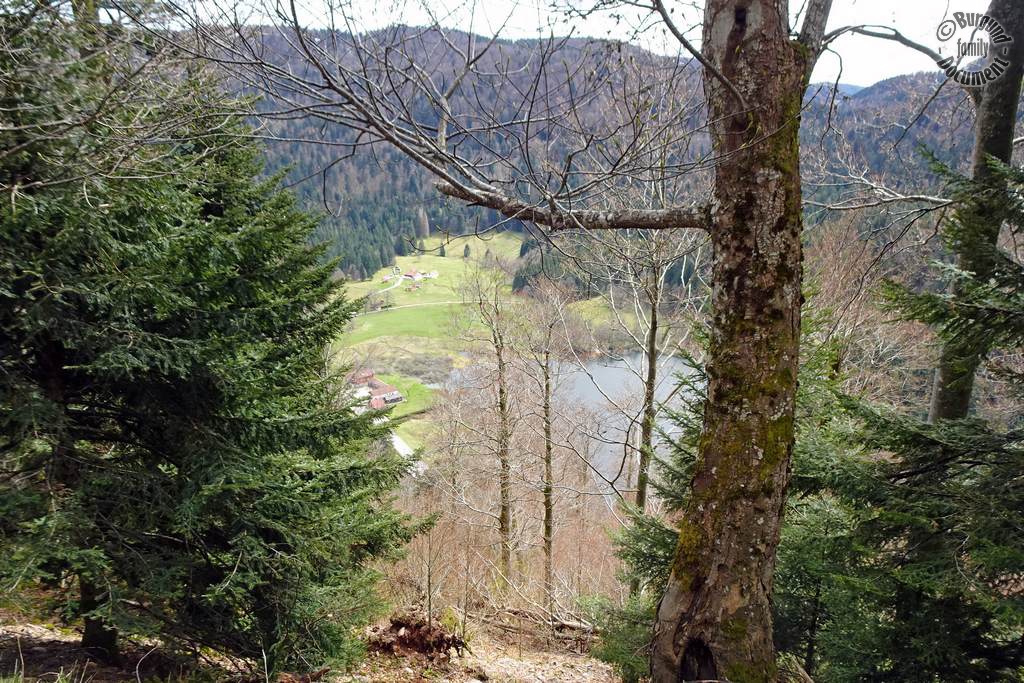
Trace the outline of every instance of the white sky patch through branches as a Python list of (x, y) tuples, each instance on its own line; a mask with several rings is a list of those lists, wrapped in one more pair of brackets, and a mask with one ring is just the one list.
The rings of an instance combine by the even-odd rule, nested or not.
[[(594, 12), (585, 17), (571, 15), (565, 11), (567, 7), (582, 8), (602, 0), (370, 0), (347, 0), (337, 6), (343, 13), (356, 18), (358, 30), (374, 29), (397, 23), (423, 26), (437, 20), (442, 26), (489, 35), (500, 29), (503, 37), (510, 39), (535, 38), (572, 33), (576, 36), (621, 39), (662, 54), (678, 52), (678, 45), (651, 13), (642, 9), (624, 7)], [(989, 0), (834, 0), (828, 31), (851, 25), (870, 25), (896, 28), (908, 38), (937, 50), (940, 44), (936, 32), (937, 26), (955, 12), (985, 12)], [(939, 70), (928, 57), (895, 42), (857, 35), (844, 35), (834, 42), (831, 50), (822, 56), (814, 73), (813, 82), (839, 81), (847, 84), (865, 86), (900, 74)], [(676, 1), (669, 3), (679, 26), (686, 28), (688, 38), (699, 46), (700, 38), (701, 2)], [(300, 19), (312, 28), (328, 25), (330, 0), (295, 0)], [(803, 3), (795, 0), (790, 3), (795, 22), (799, 21)]]

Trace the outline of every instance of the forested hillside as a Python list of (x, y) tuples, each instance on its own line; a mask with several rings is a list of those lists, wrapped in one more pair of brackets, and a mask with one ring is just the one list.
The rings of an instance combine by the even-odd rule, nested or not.
[[(299, 116), (267, 122), (265, 154), (270, 169), (290, 169), (288, 179), (306, 207), (324, 214), (316, 235), (328, 243), (329, 254), (339, 257), (342, 270), (359, 280), (394, 262), (394, 256), (407, 253), (416, 240), (430, 233), (463, 234), (495, 225), (502, 219), (493, 212), (465, 210), (440, 197), (429, 174), (388, 144), (377, 143), (353, 150), (348, 130)], [(840, 201), (845, 191), (827, 174), (850, 175), (868, 174), (892, 190), (920, 193), (936, 188), (939, 181), (930, 166), (930, 158), (961, 165), (971, 152), (970, 117), (961, 93), (948, 88), (940, 89), (941, 80), (932, 72), (897, 77), (860, 89), (833, 83), (815, 83), (807, 88), (801, 131), (802, 151), (808, 182), (804, 192), (822, 201)], [(524, 66), (523, 81), (532, 76), (530, 58), (538, 46), (537, 41), (499, 41), (502, 57)], [(576, 39), (559, 45), (567, 62), (576, 58), (583, 50), (619, 49), (616, 45)], [(430, 53), (436, 40), (414, 43), (421, 52), (411, 54), (441, 71), (451, 66), (434, 60)], [(684, 83), (696, 96), (701, 89), (699, 69), (693, 64)], [(268, 44), (286, 56), (291, 49), (270, 33)], [(473, 92), (485, 108), (494, 105), (483, 90)], [(690, 151), (696, 157), (707, 144), (706, 138)], [(518, 220), (505, 223), (506, 229), (522, 230)], [(455, 33), (452, 40), (467, 40), (467, 35)], [(864, 188), (847, 187), (849, 195)], [(599, 105), (590, 105), (595, 115)]]

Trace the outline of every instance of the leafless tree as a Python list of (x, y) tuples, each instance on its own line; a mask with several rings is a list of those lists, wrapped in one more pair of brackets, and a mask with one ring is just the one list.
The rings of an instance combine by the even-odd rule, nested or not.
[(543, 513), (544, 593), (546, 609), (551, 612), (555, 589), (553, 565), (555, 517), (555, 446), (554, 425), (556, 414), (553, 404), (555, 387), (571, 343), (568, 338), (565, 311), (572, 299), (571, 294), (559, 283), (543, 277), (530, 287), (532, 301), (524, 312), (522, 333), (519, 342), (519, 356), (527, 365), (527, 374), (538, 384), (543, 455), (542, 493), (543, 497)]
[[(591, 375), (596, 387), (626, 422), (623, 458), (636, 457), (637, 465), (634, 504), (642, 510), (646, 510), (651, 465), (655, 452), (656, 421), (659, 410), (659, 391), (665, 383), (673, 381), (667, 365), (688, 342), (693, 326), (700, 324), (699, 315), (706, 292), (698, 283), (707, 245), (706, 234), (694, 231), (649, 231), (622, 230), (607, 233), (595, 234), (576, 239), (567, 258), (580, 277), (592, 277), (600, 299), (610, 315), (612, 335), (626, 343), (619, 345), (630, 352), (618, 354), (618, 359), (637, 380), (642, 389), (637, 408), (620, 400), (611, 387), (604, 387)], [(678, 264), (688, 276), (685, 281), (669, 282), (669, 275)], [(577, 355), (581, 369), (586, 372), (587, 364)], [(639, 434), (636, 442), (627, 437), (631, 434)]]
[[(515, 298), (505, 289), (515, 326), (506, 336), (506, 382), (511, 408), (510, 473), (507, 478), (512, 524), (512, 572), (507, 578), (501, 567), (500, 534), (496, 534), (502, 505), (502, 467), (495, 455), (499, 418), (496, 397), (497, 373), (491, 341), (484, 326), (478, 322), (472, 348), (465, 350), (472, 362), (443, 389), (434, 414), (437, 435), (425, 447), (430, 466), (424, 476), (426, 484), (409, 509), (442, 512), (444, 548), (467, 547), (473, 556), (474, 582), (482, 575), (494, 576), (494, 591), (487, 591), (490, 611), (515, 610), (540, 624), (564, 626), (583, 623), (577, 598), (597, 592), (610, 593), (617, 590), (616, 563), (610, 552), (610, 538), (590, 531), (617, 524), (607, 491), (595, 485), (593, 465), (587, 455), (590, 439), (573, 428), (584, 421), (559, 382), (576, 367), (564, 362), (564, 311), (540, 310), (533, 299)], [(552, 338), (545, 354), (543, 326), (538, 322), (547, 319)], [(466, 323), (477, 316), (467, 310), (462, 314)], [(444, 577), (442, 558), (434, 575)], [(433, 492), (442, 492), (442, 505), (432, 498)], [(566, 296), (565, 288), (559, 287), (559, 296)], [(423, 574), (418, 564), (414, 574)], [(448, 595), (449, 606), (456, 596)]]
[(492, 356), (493, 364), (494, 409), (497, 421), (493, 438), (493, 453), (499, 468), (498, 476), (499, 500), (497, 519), (500, 548), (499, 570), (502, 582), (509, 587), (512, 579), (515, 527), (513, 504), (513, 468), (512, 443), (516, 409), (512, 390), (513, 354), (513, 340), (519, 322), (515, 304), (509, 301), (505, 274), (497, 269), (471, 266), (462, 288), (462, 297), (468, 313), (463, 330), (464, 338), (468, 341), (486, 347)]

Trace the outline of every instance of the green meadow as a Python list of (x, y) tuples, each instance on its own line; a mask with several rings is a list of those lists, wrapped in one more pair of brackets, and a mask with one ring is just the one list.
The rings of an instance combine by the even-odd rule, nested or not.
[[(396, 283), (393, 267), (383, 268), (367, 280), (348, 283), (346, 288), (349, 298), (374, 297), (387, 303), (387, 309), (363, 312), (353, 320), (348, 331), (336, 344), (335, 351), (339, 361), (349, 365), (364, 365), (379, 372), (413, 356), (422, 364), (435, 364), (441, 368), (464, 364), (465, 342), (460, 339), (457, 329), (462, 303), (462, 291), (467, 275), (475, 268), (510, 264), (518, 258), (521, 242), (520, 236), (504, 233), (479, 235), (464, 236), (447, 239), (437, 236), (425, 239), (423, 252), (395, 258), (399, 274), (414, 271), (437, 275), (415, 282), (402, 278)], [(400, 390), (406, 399), (392, 410), (392, 417), (411, 416), (395, 430), (411, 447), (418, 448), (424, 444), (431, 427), (428, 411), (434, 400), (434, 392), (406, 369), (405, 373), (383, 372), (379, 377)], [(469, 258), (463, 256), (466, 245), (470, 248)], [(446, 256), (439, 255), (443, 244)]]

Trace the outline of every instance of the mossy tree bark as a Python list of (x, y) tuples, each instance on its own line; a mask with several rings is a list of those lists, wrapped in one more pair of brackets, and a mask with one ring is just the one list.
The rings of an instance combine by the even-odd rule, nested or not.
[[(993, 157), (1004, 163), (1009, 163), (1013, 150), (1013, 137), (1024, 74), (1024, 4), (1017, 0), (992, 0), (987, 13), (999, 22), (1008, 35), (1014, 38), (1009, 55), (1010, 66), (1002, 76), (982, 87), (974, 96), (976, 107), (975, 140), (972, 164), (972, 179), (981, 184), (990, 185), (993, 177), (988, 162)], [(935, 375), (929, 417), (930, 422), (942, 419), (958, 419), (968, 416), (976, 371), (987, 349), (971, 341), (950, 341), (943, 344)], [(992, 248), (998, 239), (1002, 221), (1004, 200), (995, 192), (958, 209), (960, 222), (970, 230), (955, 244), (957, 267), (962, 270), (975, 273), (984, 281), (992, 269)]]
[[(652, 679), (658, 683), (722, 679), (738, 683), (766, 683), (777, 679), (770, 604), (776, 549), (780, 534), (793, 445), (801, 305), (801, 197), (798, 134), (802, 95), (819, 41), (790, 40), (787, 3), (779, 0), (707, 0), (703, 28), (703, 55), (722, 77), (706, 68), (704, 80), (717, 161), (711, 230), (713, 257), (713, 315), (704, 424), (688, 505), (680, 526), (679, 542), (667, 589), (658, 608), (652, 658)], [(830, 4), (823, 2), (810, 9), (821, 31)]]

